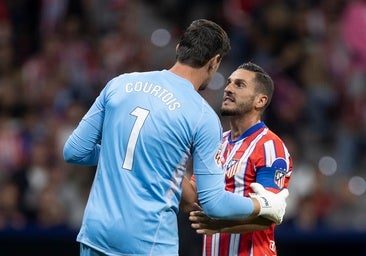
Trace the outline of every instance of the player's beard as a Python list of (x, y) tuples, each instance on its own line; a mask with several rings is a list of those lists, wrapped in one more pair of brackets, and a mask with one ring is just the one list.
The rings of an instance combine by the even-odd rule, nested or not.
[(222, 105), (220, 111), (221, 115), (224, 116), (240, 116), (244, 115), (249, 112), (252, 111), (253, 105), (253, 103), (255, 98), (253, 95), (250, 99), (239, 104), (238, 104), (231, 108), (225, 105)]

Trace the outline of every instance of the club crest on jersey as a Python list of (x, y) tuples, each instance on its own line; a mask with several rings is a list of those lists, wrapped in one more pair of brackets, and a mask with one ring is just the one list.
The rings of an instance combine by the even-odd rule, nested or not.
[(237, 164), (239, 161), (236, 159), (231, 159), (226, 165), (225, 163), (224, 169), (225, 167), (225, 172), (227, 177), (230, 178), (233, 176), (234, 176), (238, 169)]
[(287, 162), (282, 158), (278, 158), (272, 163), (272, 167), (276, 169), (274, 176), (274, 181), (277, 186), (281, 188), (283, 188), (285, 184), (285, 177), (287, 173)]

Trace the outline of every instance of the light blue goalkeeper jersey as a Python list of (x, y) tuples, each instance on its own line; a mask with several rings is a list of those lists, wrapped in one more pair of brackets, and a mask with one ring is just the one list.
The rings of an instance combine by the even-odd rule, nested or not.
[(222, 135), (222, 129), (219, 118), (213, 110), (194, 88), (191, 83), (167, 70), (148, 72), (123, 74), (111, 80), (102, 91), (65, 144), (63, 154), (66, 162), (81, 165), (97, 165), (97, 170), (86, 207), (77, 240), (108, 255), (152, 255), (157, 256), (178, 255), (178, 243), (177, 216), (181, 194), (181, 184), (189, 158), (193, 156), (193, 169), (196, 179), (198, 197), (205, 212), (214, 217), (245, 217), (253, 212), (252, 200), (224, 191), (224, 173), (215, 160), (215, 156), (219, 148)]

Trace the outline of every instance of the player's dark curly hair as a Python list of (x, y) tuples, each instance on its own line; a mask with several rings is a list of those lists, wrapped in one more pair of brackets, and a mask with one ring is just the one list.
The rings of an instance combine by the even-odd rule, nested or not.
[(270, 103), (273, 95), (274, 89), (274, 83), (272, 79), (269, 75), (263, 68), (256, 64), (252, 62), (247, 62), (242, 64), (236, 69), (244, 69), (255, 73), (256, 74), (255, 79), (256, 84), (258, 85), (257, 87), (257, 91), (264, 94), (268, 96), (268, 101), (265, 106), (265, 109)]
[(220, 60), (227, 54), (230, 49), (230, 41), (226, 33), (221, 26), (212, 21), (204, 19), (199, 19), (192, 22), (188, 27), (180, 38), (178, 47), (176, 53), (176, 59), (180, 62), (195, 68), (198, 68), (203, 66), (213, 57), (219, 53)]

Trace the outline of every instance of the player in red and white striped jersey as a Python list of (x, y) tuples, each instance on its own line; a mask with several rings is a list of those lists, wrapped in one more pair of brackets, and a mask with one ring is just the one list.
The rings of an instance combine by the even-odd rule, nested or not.
[[(250, 187), (251, 183), (256, 182), (262, 184), (264, 188), (276, 193), (282, 189), (288, 187), (292, 169), (292, 159), (283, 141), (273, 132), (268, 128), (262, 120), (263, 113), (270, 103), (274, 88), (273, 82), (269, 75), (260, 67), (252, 62), (241, 64), (227, 79), (221, 110), (222, 116), (228, 116), (230, 120), (230, 130), (224, 132), (221, 150), (217, 154), (216, 158), (223, 167), (226, 174), (226, 190), (247, 197), (253, 192)], [(215, 220), (208, 217), (201, 211), (192, 211), (190, 218), (192, 225), (199, 233), (204, 235), (203, 251), (202, 255), (207, 256), (273, 256), (277, 255), (274, 237), (275, 223), (261, 217), (249, 218), (245, 221), (233, 220)], [(195, 177), (191, 176), (191, 183), (195, 184)]]

